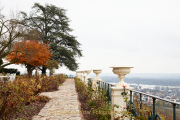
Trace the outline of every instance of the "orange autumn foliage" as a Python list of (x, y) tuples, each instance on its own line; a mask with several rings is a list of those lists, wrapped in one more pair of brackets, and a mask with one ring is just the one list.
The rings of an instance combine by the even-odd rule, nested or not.
[(16, 64), (23, 64), (27, 67), (25, 68), (31, 67), (32, 71), (35, 67), (39, 66), (48, 64), (47, 63), (47, 59), (48, 60), (51, 58), (52, 54), (50, 54), (50, 51), (48, 46), (47, 48), (47, 44), (45, 44), (35, 41), (24, 41), (20, 42), (17, 42), (15, 46), (13, 47), (13, 51), (16, 51), (6, 56), (6, 59), (11, 62), (14, 61), (16, 61), (15, 65)]

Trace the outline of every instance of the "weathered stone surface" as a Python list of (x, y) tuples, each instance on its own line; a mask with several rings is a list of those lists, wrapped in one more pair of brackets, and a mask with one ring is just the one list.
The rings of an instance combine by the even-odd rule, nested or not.
[(74, 79), (67, 79), (63, 84), (63, 86), (59, 86), (59, 90), (54, 92), (44, 92), (40, 94), (46, 96), (47, 96), (51, 98), (51, 99), (44, 107), (40, 112), (39, 114), (33, 117), (33, 120), (81, 120), (81, 119), (78, 106), (79, 106), (78, 99), (78, 94), (76, 93)]

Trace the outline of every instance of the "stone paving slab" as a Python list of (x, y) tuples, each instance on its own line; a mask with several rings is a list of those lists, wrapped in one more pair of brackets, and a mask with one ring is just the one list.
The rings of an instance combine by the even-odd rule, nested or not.
[(74, 79), (67, 79), (63, 84), (62, 86), (59, 86), (59, 90), (54, 92), (44, 92), (39, 95), (42, 95), (47, 96), (51, 98), (51, 100), (47, 103), (46, 104), (43, 109), (42, 108), (38, 115), (34, 116), (33, 115), (33, 120), (81, 120), (80, 113), (78, 106), (79, 106), (78, 99), (78, 94), (76, 93)]

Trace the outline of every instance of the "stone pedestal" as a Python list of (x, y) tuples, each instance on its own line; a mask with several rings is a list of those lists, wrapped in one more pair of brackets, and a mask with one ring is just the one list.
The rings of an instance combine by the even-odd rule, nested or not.
[(84, 82), (85, 82), (85, 78), (83, 77), (85, 77), (84, 73), (86, 72), (82, 71), (81, 72), (81, 81)]
[(96, 75), (95, 79), (94, 77), (92, 84), (93, 82), (93, 87), (95, 87), (96, 86), (97, 88), (97, 81), (102, 81), (102, 80), (99, 76), (99, 75), (102, 71), (102, 69), (94, 69), (93, 71)]
[(79, 78), (79, 71), (76, 71), (76, 77)]
[(90, 74), (92, 70), (85, 70), (85, 72), (87, 75), (85, 78), (85, 84), (88, 85), (88, 79), (90, 78), (89, 74)]
[[(134, 68), (133, 67), (119, 66), (112, 66), (114, 67), (110, 67), (114, 69), (112, 70), (114, 74), (117, 74), (120, 80), (116, 85), (115, 83), (115, 87), (111, 87), (111, 104), (112, 106), (117, 105), (119, 106), (119, 108), (113, 107), (114, 109), (114, 111), (116, 111), (120, 112), (120, 114), (116, 116), (112, 115), (111, 116), (111, 120), (115, 120), (113, 119), (119, 116), (121, 116), (121, 114), (125, 109), (126, 111), (126, 106), (127, 108), (125, 100), (122, 94), (123, 91), (124, 93), (124, 86), (125, 88), (125, 89), (129, 89), (131, 90), (135, 89), (133, 87), (129, 87), (129, 85), (128, 84), (124, 82), (125, 75), (130, 73), (130, 68)], [(126, 97), (129, 97), (130, 92), (129, 91), (129, 90), (125, 90), (125, 92), (129, 92), (128, 93)]]
[[(127, 107), (126, 104), (125, 100), (122, 94), (120, 93), (124, 92), (124, 88), (122, 87), (111, 87), (111, 104), (112, 106), (117, 105), (119, 106), (119, 108), (115, 107), (113, 107), (114, 109), (114, 111), (118, 111), (121, 112), (125, 110), (127, 109), (124, 109), (124, 106), (126, 108)], [(113, 119), (116, 118), (122, 114), (120, 114), (116, 116), (112, 115), (111, 116), (111, 120), (115, 120)], [(127, 98), (128, 96), (130, 101), (129, 93), (130, 95), (130, 91), (129, 90), (125, 90), (125, 92), (128, 92), (127, 96)], [(132, 90), (135, 88), (131, 87), (125, 87), (128, 89)]]
[(80, 79), (81, 79), (81, 71), (76, 71), (76, 77)]

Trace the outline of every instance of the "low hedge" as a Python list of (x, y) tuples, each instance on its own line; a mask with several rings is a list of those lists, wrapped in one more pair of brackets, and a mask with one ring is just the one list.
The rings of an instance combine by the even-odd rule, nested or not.
[(62, 75), (58, 75), (50, 77), (45, 76), (40, 78), (41, 77), (36, 77), (30, 78), (23, 76), (17, 76), (15, 80), (13, 82), (9, 81), (6, 83), (0, 83), (0, 118), (6, 119), (6, 117), (12, 114), (17, 111), (20, 111), (23, 106), (28, 105), (30, 102), (39, 101), (43, 102), (41, 101), (47, 102), (49, 99), (45, 97), (39, 96), (38, 97), (38, 93), (42, 92), (46, 92), (58, 90), (59, 84), (62, 84), (65, 80), (65, 76), (61, 74)]

